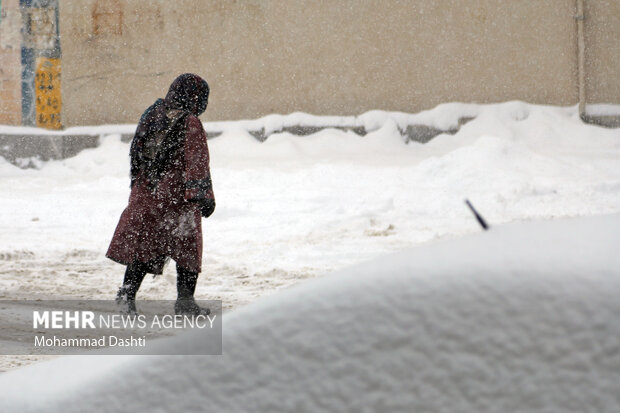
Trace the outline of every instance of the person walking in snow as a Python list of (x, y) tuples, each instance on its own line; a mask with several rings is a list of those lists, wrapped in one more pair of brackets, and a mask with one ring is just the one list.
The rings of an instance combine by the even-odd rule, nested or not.
[(165, 98), (159, 99), (145, 111), (140, 120), (130, 148), (131, 175), (131, 190), (128, 205), (122, 214), (106, 255), (110, 259), (127, 266), (122, 284), (117, 295), (117, 301), (122, 307), (122, 311), (131, 314), (136, 314), (135, 300), (136, 294), (146, 274), (161, 274), (166, 262), (171, 258), (176, 262), (178, 295), (175, 305), (175, 313), (186, 315), (208, 315), (209, 309), (199, 307), (194, 298), (198, 276), (201, 271), (202, 249), (201, 217), (209, 217), (216, 208), (209, 167), (209, 154), (205, 131), (198, 117), (205, 111), (208, 103), (209, 87), (206, 81), (197, 75), (187, 73), (180, 76), (173, 81)]

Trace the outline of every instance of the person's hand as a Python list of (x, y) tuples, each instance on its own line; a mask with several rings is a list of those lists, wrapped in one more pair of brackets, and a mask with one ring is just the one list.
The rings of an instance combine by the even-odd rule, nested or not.
[(216, 203), (215, 205), (215, 200), (211, 199), (207, 199), (200, 202), (200, 209), (202, 217), (207, 218), (212, 215), (215, 209)]

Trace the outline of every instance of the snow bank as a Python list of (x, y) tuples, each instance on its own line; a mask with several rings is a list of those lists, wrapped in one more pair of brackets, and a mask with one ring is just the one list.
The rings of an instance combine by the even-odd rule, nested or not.
[[(321, 116), (298, 112), (284, 115), (280, 114), (272, 114), (258, 119), (214, 122), (205, 122), (204, 126), (207, 131), (213, 133), (223, 133), (242, 130), (247, 132), (256, 131), (263, 131), (266, 136), (289, 127), (320, 127), (363, 128), (369, 132), (379, 129), (388, 122), (395, 122), (403, 131), (408, 125), (421, 124), (444, 130), (450, 130), (458, 127), (461, 118), (473, 118), (478, 114), (483, 106), (474, 104), (454, 103), (446, 103), (432, 109), (415, 114), (375, 110), (356, 116)], [(121, 124), (117, 125), (85, 126), (73, 127), (59, 131), (55, 131), (31, 127), (21, 127), (0, 125), (0, 134), (15, 135), (32, 135), (55, 136), (123, 134), (134, 134), (136, 124)]]
[[(267, 136), (291, 127), (310, 127), (323, 128), (327, 127), (342, 128), (362, 128), (368, 133), (382, 128), (386, 123), (393, 122), (403, 131), (410, 125), (424, 125), (445, 131), (457, 129), (462, 119), (474, 118), (485, 109), (495, 105), (479, 105), (453, 102), (439, 105), (432, 109), (413, 114), (409, 113), (373, 110), (357, 116), (323, 116), (297, 112), (289, 114), (272, 114), (258, 119), (229, 121), (204, 122), (204, 126), (207, 132), (216, 134), (243, 131), (248, 132), (261, 131)], [(130, 135), (135, 132), (136, 124), (121, 124), (117, 125), (81, 126), (58, 131), (49, 130), (32, 127), (23, 127), (0, 125), (0, 134), (13, 135), (67, 136), (78, 135), (107, 135), (111, 134)], [(575, 112), (576, 108), (563, 108), (564, 111)], [(510, 103), (522, 104), (519, 101)]]
[(0, 125), (0, 134), (11, 135), (54, 136), (97, 135), (120, 134), (133, 134), (136, 128), (136, 124), (120, 124), (118, 125), (82, 126), (69, 128), (61, 130), (50, 130), (34, 127)]
[[(0, 410), (25, 412), (140, 411), (273, 411), (277, 412), (352, 411), (535, 412), (616, 411), (620, 403), (617, 386), (620, 381), (620, 257), (616, 252), (620, 241), (620, 215), (509, 225), (460, 239), (408, 250), (347, 269), (329, 277), (315, 279), (224, 316), (224, 356), (200, 357), (68, 357), (0, 375)], [(199, 333), (160, 340), (161, 347), (180, 341), (189, 346), (209, 345)]]
[(616, 104), (586, 104), (586, 113), (591, 116), (620, 116), (620, 105)]
[(255, 120), (249, 120), (205, 123), (206, 130), (213, 132), (223, 131), (225, 133), (231, 130), (240, 129), (247, 131), (263, 131), (266, 136), (289, 127), (325, 127), (362, 128), (369, 133), (382, 128), (387, 122), (394, 122), (401, 130), (405, 130), (409, 125), (424, 125), (443, 130), (450, 130), (458, 128), (460, 120), (464, 118), (475, 118), (485, 106), (453, 102), (439, 105), (433, 109), (414, 114), (373, 110), (357, 116), (319, 116), (298, 112), (286, 115), (274, 114)]

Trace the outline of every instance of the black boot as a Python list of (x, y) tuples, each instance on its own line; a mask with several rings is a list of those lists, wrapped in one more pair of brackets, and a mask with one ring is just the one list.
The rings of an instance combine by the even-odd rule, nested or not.
[(196, 316), (201, 315), (206, 316), (210, 314), (210, 309), (201, 307), (197, 304), (194, 298), (195, 289), (197, 283), (198, 273), (187, 270), (181, 267), (177, 263), (177, 285), (178, 297), (175, 303), (175, 315), (183, 315)]
[(146, 274), (146, 270), (144, 264), (137, 261), (127, 266), (123, 283), (118, 292), (116, 298), (116, 302), (119, 307), (120, 312), (124, 314), (137, 315), (137, 312), (135, 302), (135, 296)]
[(137, 315), (137, 312), (135, 302), (135, 298), (133, 299), (128, 298), (129, 294), (127, 288), (123, 286), (118, 290), (116, 298), (116, 303), (121, 314), (133, 315)]

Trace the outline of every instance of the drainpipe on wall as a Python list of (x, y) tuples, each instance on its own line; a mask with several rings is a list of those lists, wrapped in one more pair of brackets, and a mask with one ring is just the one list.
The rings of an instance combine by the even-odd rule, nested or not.
[(579, 104), (578, 110), (581, 119), (586, 119), (586, 93), (585, 70), (585, 50), (584, 27), (585, 14), (584, 9), (584, 0), (576, 0), (577, 4), (577, 14), (574, 16), (577, 23), (577, 49), (578, 71), (578, 82)]

